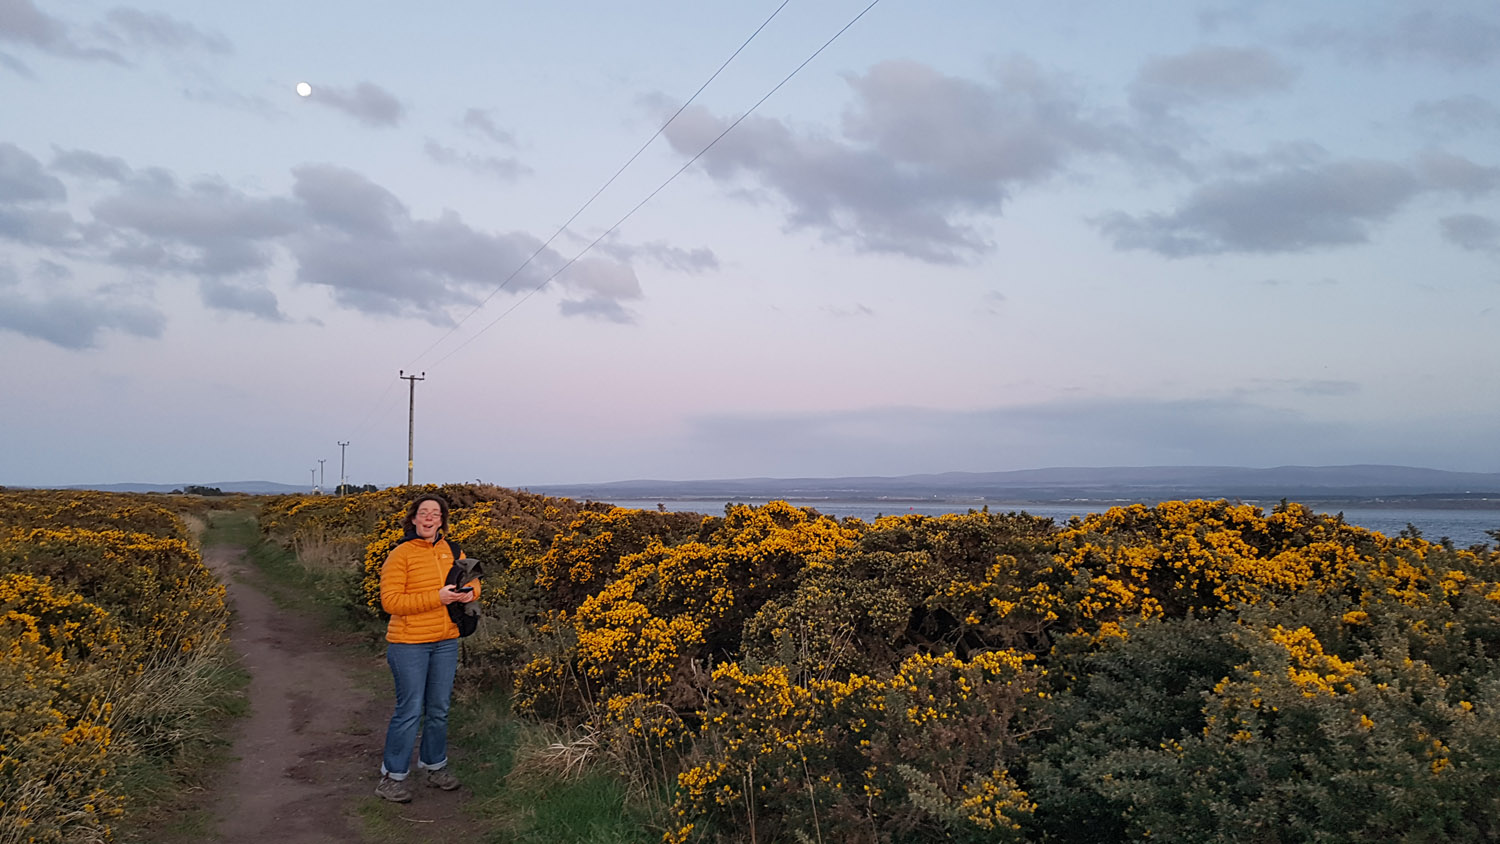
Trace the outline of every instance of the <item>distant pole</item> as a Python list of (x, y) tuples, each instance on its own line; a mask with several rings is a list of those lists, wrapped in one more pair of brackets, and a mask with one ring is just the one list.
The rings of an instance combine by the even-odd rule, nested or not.
[(415, 381), (425, 380), (425, 370), (419, 375), (408, 376), (404, 375), (404, 370), (398, 370), (399, 376), (404, 380), (408, 380), (410, 389), (409, 406), (408, 458), (407, 486), (413, 485), (414, 447), (414, 401)]
[(310, 471), (311, 475), (310, 479), (310, 483), (313, 493), (317, 491), (317, 468), (311, 468)]
[(321, 490), (326, 484), (324, 473), (324, 467), (325, 459), (318, 459), (319, 466), (318, 477), (318, 485)]
[(345, 472), (345, 449), (350, 443), (347, 441), (338, 441), (341, 448), (340, 483), (338, 495), (342, 496), (344, 493), (344, 489), (347, 485), (347, 480)]

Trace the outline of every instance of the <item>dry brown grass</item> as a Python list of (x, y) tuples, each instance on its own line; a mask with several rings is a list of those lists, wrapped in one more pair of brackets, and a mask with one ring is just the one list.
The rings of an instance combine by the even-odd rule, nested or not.
[(535, 734), (539, 737), (517, 748), (515, 765), (508, 776), (522, 780), (540, 776), (569, 780), (579, 778), (588, 770), (600, 748), (595, 731), (586, 724), (582, 729), (582, 735), (573, 735), (548, 731)]
[(348, 572), (356, 569), (361, 565), (365, 548), (362, 536), (333, 532), (324, 526), (313, 524), (300, 527), (291, 538), (292, 549), (299, 562), (307, 569), (317, 572)]

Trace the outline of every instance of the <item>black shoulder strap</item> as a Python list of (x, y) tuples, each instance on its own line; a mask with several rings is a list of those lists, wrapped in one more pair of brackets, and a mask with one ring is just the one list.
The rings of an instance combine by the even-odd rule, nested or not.
[(461, 550), (459, 544), (453, 540), (445, 537), (445, 541), (449, 545), (452, 556), (455, 561), (461, 557)]

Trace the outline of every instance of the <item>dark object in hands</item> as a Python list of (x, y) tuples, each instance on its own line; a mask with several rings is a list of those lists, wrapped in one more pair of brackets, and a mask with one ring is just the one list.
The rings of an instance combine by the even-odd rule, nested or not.
[[(459, 585), (471, 583), (483, 574), (483, 565), (477, 560), (470, 558), (460, 558), (461, 553), (454, 542), (449, 541), (449, 546), (455, 558), (446, 578), (446, 585), (450, 585), (460, 592), (472, 592), (474, 587)], [(479, 601), (462, 602), (455, 601), (447, 605), (450, 619), (457, 625), (460, 637), (467, 637), (477, 629), (480, 612)]]

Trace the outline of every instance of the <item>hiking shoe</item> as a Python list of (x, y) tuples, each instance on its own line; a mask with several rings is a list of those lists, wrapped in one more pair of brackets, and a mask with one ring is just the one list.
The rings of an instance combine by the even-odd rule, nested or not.
[(451, 791), (460, 787), (460, 783), (457, 777), (445, 769), (427, 770), (426, 777), (426, 786), (435, 787), (447, 791)]
[(412, 794), (405, 780), (396, 780), (384, 775), (375, 790), (375, 795), (392, 802), (405, 803), (412, 801)]

